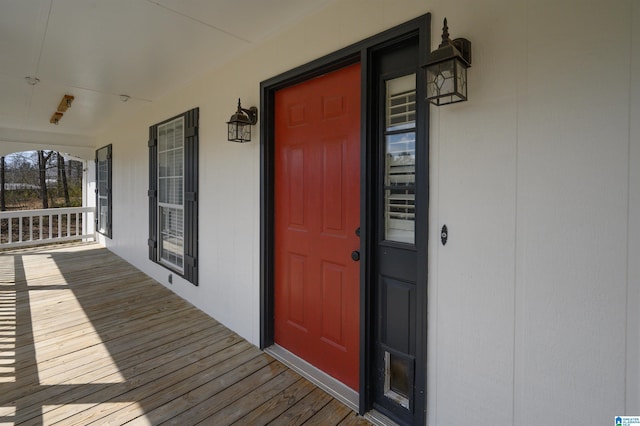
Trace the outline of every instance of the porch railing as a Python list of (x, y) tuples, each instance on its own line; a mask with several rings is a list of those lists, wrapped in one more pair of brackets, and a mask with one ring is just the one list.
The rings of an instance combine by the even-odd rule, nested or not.
[(95, 214), (95, 207), (72, 207), (66, 208), (10, 211), (0, 212), (0, 249), (78, 240), (95, 240), (94, 226)]

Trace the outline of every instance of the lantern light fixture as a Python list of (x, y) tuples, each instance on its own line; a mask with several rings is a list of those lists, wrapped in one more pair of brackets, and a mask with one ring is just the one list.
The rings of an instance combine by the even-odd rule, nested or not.
[(471, 65), (471, 42), (465, 38), (450, 39), (448, 31), (447, 20), (445, 17), (443, 25), (442, 41), (438, 48), (429, 54), (427, 63), (423, 66), (426, 70), (427, 86), (427, 100), (431, 103), (438, 106), (465, 101), (467, 100), (467, 70)]
[(237, 110), (231, 117), (227, 123), (228, 127), (228, 141), (242, 143), (251, 141), (251, 126), (256, 124), (258, 119), (257, 115), (258, 113), (257, 107), (253, 106), (248, 109), (242, 108), (240, 99), (239, 97)]

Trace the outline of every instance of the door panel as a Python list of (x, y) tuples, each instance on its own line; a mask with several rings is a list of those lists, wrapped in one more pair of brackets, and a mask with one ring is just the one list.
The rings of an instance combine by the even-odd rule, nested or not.
[(381, 317), (384, 321), (381, 325), (381, 343), (386, 346), (397, 351), (408, 354), (412, 353), (415, 345), (414, 330), (409, 326), (415, 323), (415, 303), (416, 297), (414, 284), (386, 277), (381, 277)]
[(359, 237), (355, 234), (360, 218), (360, 66), (354, 65), (276, 92), (275, 97), (275, 203), (274, 234), (275, 244), (274, 339), (276, 343), (354, 389), (358, 390), (359, 370), (359, 311), (360, 297), (359, 264), (351, 259), (351, 252), (360, 248)]

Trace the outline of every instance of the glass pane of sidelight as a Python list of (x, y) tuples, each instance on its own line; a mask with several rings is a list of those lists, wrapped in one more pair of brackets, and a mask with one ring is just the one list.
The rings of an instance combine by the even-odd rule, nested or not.
[(386, 81), (386, 112), (384, 198), (385, 206), (384, 210), (385, 240), (414, 244), (415, 240), (415, 150), (416, 146), (415, 135), (415, 107), (416, 87), (415, 74)]
[(386, 81), (387, 100), (386, 105), (386, 130), (389, 131), (415, 127), (415, 112), (416, 90), (415, 74), (405, 76)]

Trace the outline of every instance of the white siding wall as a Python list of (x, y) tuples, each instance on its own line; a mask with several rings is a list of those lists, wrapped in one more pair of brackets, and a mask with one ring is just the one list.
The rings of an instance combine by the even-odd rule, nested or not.
[[(619, 412), (624, 412), (625, 388), (625, 316), (628, 215), (629, 86), (630, 58), (630, 6), (624, 2), (591, 3), (538, 1), (530, 3), (528, 9), (527, 75), (522, 83), (523, 92), (518, 107), (518, 167), (516, 249), (517, 259), (515, 290), (516, 294), (515, 423), (533, 426), (552, 422), (606, 424)], [(618, 75), (609, 77), (612, 62), (621, 67)]]
[(626, 384), (627, 394), (626, 405), (628, 413), (640, 413), (640, 118), (640, 4), (634, 1), (631, 15), (632, 19), (632, 48), (630, 90), (629, 125), (630, 129), (629, 168), (629, 207), (628, 218), (629, 222), (627, 260), (627, 333)]
[[(466, 37), (472, 41), (473, 61), (469, 74), (470, 86), (470, 102), (433, 110), (432, 121), (437, 123), (437, 131), (432, 133), (432, 143), (439, 151), (431, 160), (437, 162), (437, 193), (433, 194), (431, 230), (434, 237), (444, 223), (449, 229), (449, 240), (446, 246), (436, 243), (431, 252), (438, 250), (438, 258), (430, 288), (430, 311), (435, 309), (436, 335), (429, 342), (434, 366), (428, 371), (435, 375), (436, 390), (428, 406), (435, 407), (434, 413), (428, 412), (432, 424), (474, 424), (476, 419), (495, 424), (505, 425), (513, 423), (514, 289), (517, 163), (518, 112), (516, 106), (518, 99), (519, 72), (523, 43), (522, 24), (524, 17), (522, 2), (478, 2), (469, 1), (451, 10), (451, 4), (434, 14), (432, 24), (433, 46), (438, 46), (443, 16), (448, 17), (449, 31), (453, 37)], [(468, 368), (481, 360), (481, 368)], [(479, 31), (485, 34), (480, 38), (474, 35)]]
[[(259, 338), (259, 129), (254, 127), (254, 143), (240, 145), (226, 142), (226, 123), (240, 95), (245, 107), (259, 104), (259, 82), (427, 12), (432, 12), (432, 46), (439, 44), (442, 18), (447, 16), (452, 36), (469, 38), (473, 44), (469, 102), (431, 110), (431, 167), (428, 420), (430, 425), (473, 425), (610, 424), (615, 414), (640, 414), (640, 55), (640, 4), (634, 0), (451, 0), (447, 1), (383, 0), (340, 0), (301, 23), (290, 27), (220, 69), (210, 71), (181, 90), (151, 104), (143, 113), (100, 134), (95, 147), (113, 143), (113, 237), (105, 245), (257, 345)], [(200, 107), (200, 287), (176, 279), (168, 285), (169, 271), (147, 261), (147, 127), (196, 106)], [(444, 248), (439, 242), (438, 230), (447, 223), (451, 237)]]

